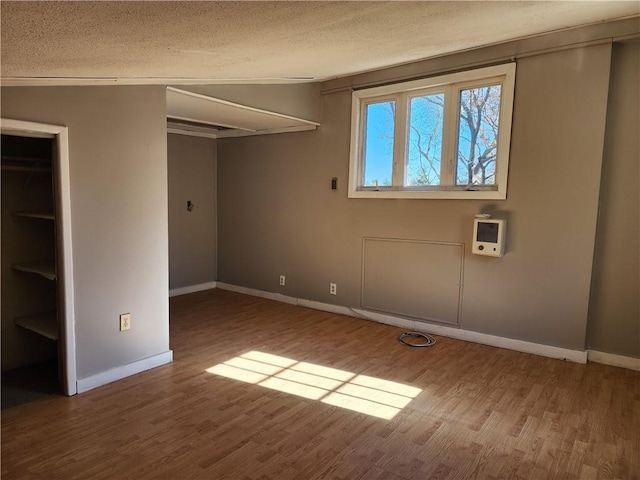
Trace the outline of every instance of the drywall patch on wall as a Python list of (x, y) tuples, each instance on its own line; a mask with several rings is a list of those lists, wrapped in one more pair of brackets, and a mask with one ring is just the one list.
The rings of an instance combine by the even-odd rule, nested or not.
[(448, 243), (414, 240), (364, 237), (363, 242), (362, 287), (362, 308), (458, 326), (463, 273), (464, 243)]

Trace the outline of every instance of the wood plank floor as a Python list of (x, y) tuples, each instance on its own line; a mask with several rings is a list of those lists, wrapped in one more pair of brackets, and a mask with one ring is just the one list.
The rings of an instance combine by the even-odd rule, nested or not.
[[(57, 397), (2, 411), (2, 479), (257, 479), (261, 480), (370, 479), (545, 479), (640, 479), (640, 380), (638, 372), (596, 364), (581, 365), (440, 337), (433, 348), (404, 347), (395, 340), (402, 329), (217, 290), (171, 299), (171, 341), (175, 362), (70, 398)], [(241, 372), (248, 374), (240, 380), (231, 377)]]

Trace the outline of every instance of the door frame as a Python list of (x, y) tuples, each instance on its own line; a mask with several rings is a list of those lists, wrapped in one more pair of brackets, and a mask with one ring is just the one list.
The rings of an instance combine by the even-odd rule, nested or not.
[(62, 326), (62, 334), (63, 348), (58, 350), (62, 352), (63, 378), (61, 387), (65, 395), (75, 395), (77, 390), (76, 350), (75, 327), (74, 292), (72, 242), (70, 179), (70, 173), (68, 139), (68, 128), (64, 126), (1, 118), (0, 123), (0, 129), (2, 134), (27, 137), (54, 138), (57, 151), (56, 181), (56, 218), (58, 233), (58, 261), (57, 266), (59, 279), (58, 283), (60, 312), (59, 318), (63, 319)]

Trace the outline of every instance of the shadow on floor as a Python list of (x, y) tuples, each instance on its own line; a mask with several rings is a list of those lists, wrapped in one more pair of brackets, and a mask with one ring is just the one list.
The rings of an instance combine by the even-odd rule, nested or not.
[(58, 379), (58, 369), (57, 360), (50, 361), (22, 367), (2, 372), (1, 403), (1, 409), (3, 410), (34, 401), (43, 398), (56, 395), (61, 395)]

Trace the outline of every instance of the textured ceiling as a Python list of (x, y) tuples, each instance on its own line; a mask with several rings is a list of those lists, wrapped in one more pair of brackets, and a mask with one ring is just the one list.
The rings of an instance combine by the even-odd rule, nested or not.
[(638, 14), (639, 2), (524, 2), (518, 1), (496, 2), (291, 2), (11, 2), (1, 1), (1, 63), (3, 79), (22, 78), (94, 79), (103, 78), (134, 79), (157, 83), (160, 78), (180, 84), (180, 79), (206, 82), (273, 81), (292, 79), (328, 79), (550, 31)]

